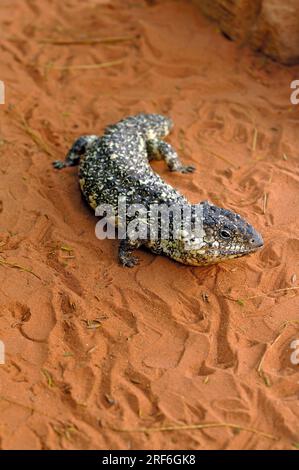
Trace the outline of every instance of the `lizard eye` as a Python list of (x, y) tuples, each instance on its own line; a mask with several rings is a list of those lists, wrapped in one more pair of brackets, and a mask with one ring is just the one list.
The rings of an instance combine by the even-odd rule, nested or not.
[(221, 239), (222, 238), (226, 240), (230, 238), (231, 237), (231, 233), (226, 229), (221, 229), (220, 232)]

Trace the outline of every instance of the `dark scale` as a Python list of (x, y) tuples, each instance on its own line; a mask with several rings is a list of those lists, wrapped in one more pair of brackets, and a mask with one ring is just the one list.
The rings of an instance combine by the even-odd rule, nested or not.
[[(107, 127), (103, 136), (83, 136), (75, 141), (64, 162), (58, 161), (54, 162), (54, 167), (58, 169), (79, 164), (79, 178), (81, 189), (89, 205), (94, 209), (103, 204), (111, 204), (115, 209), (116, 215), (119, 198), (125, 196), (127, 207), (131, 204), (141, 204), (148, 210), (147, 219), (147, 237), (133, 240), (128, 232), (126, 238), (120, 241), (119, 254), (120, 262), (126, 266), (134, 266), (139, 260), (131, 254), (134, 250), (143, 245), (156, 254), (164, 254), (181, 263), (198, 266), (216, 263), (226, 259), (238, 257), (254, 252), (263, 245), (262, 237), (253, 227), (236, 213), (217, 207), (206, 201), (191, 205), (186, 198), (154, 172), (149, 163), (152, 160), (164, 160), (170, 170), (185, 173), (194, 172), (194, 167), (190, 165), (183, 165), (178, 155), (171, 145), (162, 140), (170, 131), (174, 124), (169, 118), (154, 114), (140, 114), (122, 120), (116, 124)], [(169, 232), (166, 237), (161, 230), (162, 215), (159, 219), (158, 237), (150, 238), (150, 207), (154, 204), (164, 204), (169, 208), (173, 206), (190, 209), (191, 213), (190, 223), (193, 228), (196, 221), (196, 209), (200, 209), (202, 228), (200, 237), (181, 231), (181, 236), (174, 236), (174, 225), (170, 211), (169, 220)], [(125, 224), (131, 222), (133, 217), (127, 217)]]

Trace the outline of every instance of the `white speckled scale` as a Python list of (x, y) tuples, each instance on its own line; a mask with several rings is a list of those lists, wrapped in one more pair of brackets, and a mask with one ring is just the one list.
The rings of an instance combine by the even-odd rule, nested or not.
[[(171, 119), (157, 114), (140, 114), (125, 119), (106, 128), (103, 136), (83, 136), (75, 141), (64, 162), (58, 161), (54, 162), (54, 167), (58, 169), (79, 164), (79, 178), (81, 189), (90, 206), (94, 209), (102, 204), (110, 204), (117, 210), (119, 198), (125, 196), (127, 205), (134, 204), (141, 204), (149, 210), (152, 204), (165, 204), (169, 207), (174, 205), (190, 207), (192, 213), (196, 213), (196, 205), (191, 205), (186, 198), (154, 172), (149, 163), (153, 159), (164, 160), (170, 170), (186, 173), (195, 171), (193, 166), (184, 166), (173, 147), (162, 140), (169, 132), (173, 125)], [(205, 201), (200, 203), (201, 208), (203, 233), (198, 249), (187, 249), (184, 240), (171, 237), (155, 239), (132, 240), (128, 238), (120, 242), (119, 257), (122, 264), (130, 267), (136, 264), (137, 260), (131, 252), (143, 244), (156, 254), (164, 254), (182, 263), (198, 266), (210, 264), (251, 253), (263, 245), (262, 237), (254, 228), (237, 214), (226, 209), (222, 209)]]

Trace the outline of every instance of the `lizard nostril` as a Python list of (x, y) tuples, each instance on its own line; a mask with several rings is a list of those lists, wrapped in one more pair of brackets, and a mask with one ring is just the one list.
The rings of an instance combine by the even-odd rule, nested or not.
[(250, 238), (250, 242), (253, 246), (258, 248), (263, 246), (264, 243), (262, 238), (260, 234), (257, 234), (257, 236), (252, 238), (251, 240)]

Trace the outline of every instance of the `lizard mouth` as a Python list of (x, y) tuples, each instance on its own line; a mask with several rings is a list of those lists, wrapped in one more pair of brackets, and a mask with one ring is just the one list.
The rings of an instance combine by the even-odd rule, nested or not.
[(241, 251), (234, 250), (222, 251), (221, 254), (224, 257), (231, 257), (229, 256), (236, 257), (241, 257), (250, 254), (254, 253), (263, 247), (261, 245), (260, 247), (248, 248), (245, 249)]
[(251, 240), (251, 245), (241, 246), (239, 246), (234, 249), (223, 250), (221, 251), (221, 255), (229, 257), (239, 257), (247, 255), (255, 252), (262, 248), (264, 246), (264, 242), (260, 234), (256, 233), (255, 237)]

